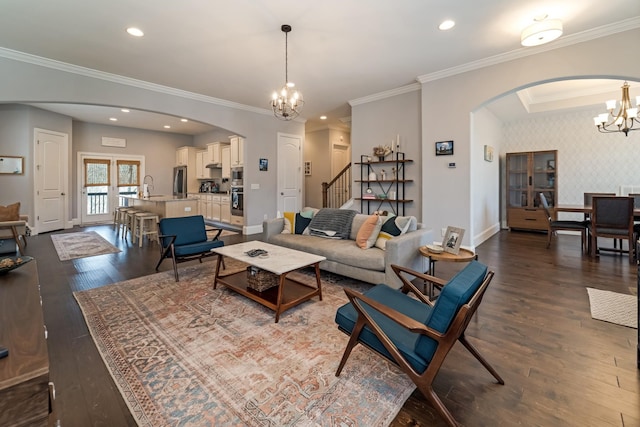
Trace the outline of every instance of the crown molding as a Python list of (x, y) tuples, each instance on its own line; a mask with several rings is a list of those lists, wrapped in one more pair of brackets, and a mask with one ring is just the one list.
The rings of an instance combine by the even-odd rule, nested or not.
[[(92, 69), (13, 50), (0, 47), (0, 57), (44, 67), (55, 70), (83, 76), (142, 89), (165, 94), (230, 108), (254, 113), (270, 115), (274, 113), (270, 110), (246, 105), (200, 94), (161, 85), (127, 77)], [(307, 120), (301, 119), (295, 119), (303, 123)]]
[(350, 106), (354, 106), (371, 102), (395, 96), (406, 93), (417, 91), (421, 90), (421, 85), (418, 83), (413, 83), (408, 85), (374, 94), (364, 97), (349, 101)]
[(565, 36), (547, 44), (531, 48), (520, 48), (516, 50), (464, 64), (460, 66), (453, 67), (432, 73), (419, 76), (415, 79), (422, 84), (490, 66), (526, 57), (532, 55), (561, 48), (638, 28), (640, 28), (640, 16), (628, 19), (570, 35)]

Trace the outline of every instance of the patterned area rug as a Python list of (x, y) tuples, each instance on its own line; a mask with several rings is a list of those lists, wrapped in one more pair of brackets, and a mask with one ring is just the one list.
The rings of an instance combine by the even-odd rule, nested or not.
[(638, 329), (638, 308), (636, 296), (607, 291), (591, 288), (586, 288), (589, 296), (591, 313), (592, 318)]
[(88, 232), (82, 232), (50, 235), (60, 260), (63, 261), (73, 259), (113, 253), (122, 252), (93, 230)]
[[(215, 261), (208, 262), (180, 269), (180, 282), (176, 283), (172, 272), (164, 272), (74, 294), (82, 310), (97, 347), (138, 424), (145, 426), (386, 426), (392, 421), (415, 387), (396, 366), (360, 346), (354, 350), (339, 378), (335, 373), (348, 339), (334, 324), (335, 310), (347, 300), (341, 286), (364, 289), (370, 285), (323, 273), (323, 302), (316, 298), (284, 312), (276, 325), (273, 311), (224, 288), (212, 289)], [(305, 272), (296, 273), (299, 279), (311, 281), (313, 276)], [(232, 263), (227, 260), (227, 269), (234, 269)]]

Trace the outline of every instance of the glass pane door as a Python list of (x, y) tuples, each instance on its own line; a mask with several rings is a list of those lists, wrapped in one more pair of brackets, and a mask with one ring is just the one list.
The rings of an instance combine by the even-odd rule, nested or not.
[[(533, 190), (536, 195), (541, 192), (544, 193), (547, 200), (550, 206), (554, 206), (555, 196), (554, 187), (555, 189), (556, 172), (555, 157), (554, 152), (537, 152), (533, 154)], [(535, 199), (535, 205), (536, 207), (539, 203), (537, 196)]]
[(508, 193), (509, 207), (524, 207), (528, 206), (528, 192), (529, 188), (528, 181), (528, 156), (526, 153), (521, 155), (513, 155), (509, 157), (508, 169), (507, 174), (508, 178), (507, 189)]

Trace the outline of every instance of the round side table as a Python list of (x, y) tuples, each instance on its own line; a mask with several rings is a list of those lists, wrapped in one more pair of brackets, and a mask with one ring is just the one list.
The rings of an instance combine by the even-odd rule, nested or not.
[[(454, 254), (447, 252), (436, 253), (432, 252), (425, 246), (421, 246), (419, 249), (420, 254), (425, 257), (429, 258), (429, 268), (426, 274), (435, 275), (435, 264), (437, 261), (450, 262), (469, 262), (473, 260), (477, 260), (478, 256), (473, 251), (464, 248), (460, 248), (458, 254)], [(433, 284), (429, 284), (429, 290), (428, 294), (429, 298), (433, 298)], [(426, 289), (422, 290), (426, 293)]]

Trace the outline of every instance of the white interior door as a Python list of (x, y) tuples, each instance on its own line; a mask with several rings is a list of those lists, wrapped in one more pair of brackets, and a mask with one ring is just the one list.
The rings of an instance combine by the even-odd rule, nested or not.
[(277, 205), (280, 212), (298, 212), (302, 207), (302, 189), (301, 185), (302, 179), (302, 136), (296, 135), (278, 133), (278, 143), (277, 147), (278, 153), (278, 201)]
[(64, 229), (67, 207), (68, 181), (68, 134), (40, 129), (34, 129), (35, 143), (35, 204), (35, 233), (40, 233)]

